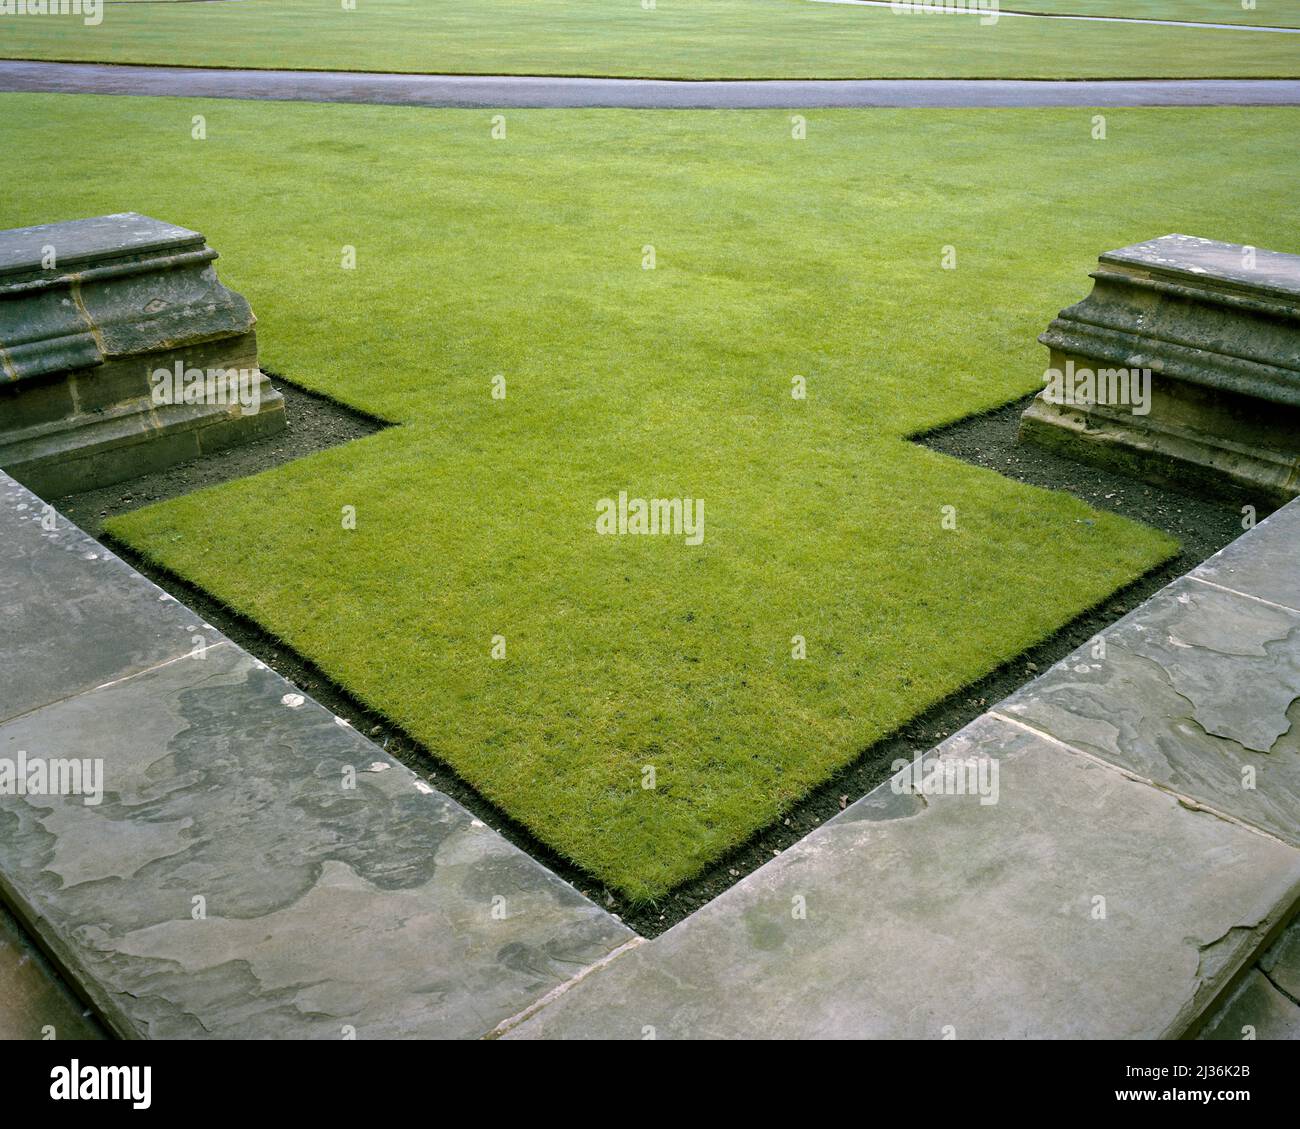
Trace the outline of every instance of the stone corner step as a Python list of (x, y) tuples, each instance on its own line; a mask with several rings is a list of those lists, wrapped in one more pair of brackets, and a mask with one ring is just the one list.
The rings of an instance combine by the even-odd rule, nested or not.
[[(218, 634), (61, 518), (54, 535), (40, 527), (40, 501), (0, 476), (0, 594), (7, 662), (25, 674), (0, 697), (0, 759), (88, 761), (81, 795), (0, 795), (0, 889), (115, 1033), (130, 1037), (480, 1037), (632, 937), (630, 930), (264, 665)], [(94, 763), (102, 767), (102, 796), (93, 795)]]

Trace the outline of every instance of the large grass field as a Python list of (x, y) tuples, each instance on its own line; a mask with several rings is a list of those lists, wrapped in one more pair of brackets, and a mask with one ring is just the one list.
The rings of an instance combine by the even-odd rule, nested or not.
[[(1291, 27), (1300, 26), (1300, 0), (1261, 0), (1253, 10), (1244, 10), (1242, 0), (1001, 0), (999, 11), (1098, 16), (1138, 19), (1153, 19)], [(116, 3), (184, 3), (190, 0), (112, 0)], [(806, 3), (814, 0), (788, 0), (789, 3)]]
[[(702, 78), (895, 77), (1025, 77), (1030, 78), (1295, 76), (1300, 73), (1300, 35), (1005, 18), (988, 27), (969, 15), (898, 14), (888, 9), (793, 0), (660, 0), (648, 11), (636, 0), (362, 0), (350, 11), (336, 0), (243, 0), (237, 3), (110, 4), (101, 25), (86, 27), (77, 16), (0, 18), (0, 57), (244, 67), (371, 70), (413, 72), (602, 75)], [(1262, 0), (1254, 14), (1224, 0), (1023, 0), (1004, 7), (1226, 21), (1230, 17), (1300, 24), (1300, 0)]]
[[(25, 170), (0, 212), (3, 227), (132, 209), (202, 230), (221, 253), (220, 275), (254, 303), (265, 366), (401, 426), (287, 466), (116, 519), (111, 532), (260, 622), (421, 741), (478, 789), (596, 877), (636, 898), (654, 898), (760, 828), (877, 738), (1046, 635), (1171, 553), (1163, 535), (917, 447), (905, 437), (1038, 388), (1046, 356), (1034, 338), (1058, 309), (1083, 295), (1097, 252), (1174, 230), (1294, 251), (1297, 110), (1112, 110), (1106, 142), (1091, 140), (1091, 111), (828, 111), (809, 114), (807, 140), (794, 141), (784, 112), (510, 111), (504, 141), (491, 138), (491, 112), (49, 95), (2, 95), (0, 125), (10, 168)], [(597, 501), (618, 495), (705, 500), (705, 541), (596, 534)], [(207, 140), (189, 141), (193, 114), (206, 115)], [(957, 248), (957, 270), (941, 269), (943, 247)], [(356, 269), (341, 269), (343, 246), (356, 247)], [(806, 377), (807, 399), (791, 397), (793, 376)], [(808, 657), (792, 659), (793, 636), (805, 637)], [(956, 530), (941, 527), (943, 506), (955, 507)]]

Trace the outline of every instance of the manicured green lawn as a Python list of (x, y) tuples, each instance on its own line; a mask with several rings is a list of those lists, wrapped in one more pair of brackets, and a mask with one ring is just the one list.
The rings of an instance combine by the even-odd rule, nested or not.
[[(256, 619), (396, 722), (556, 849), (632, 897), (655, 897), (766, 824), (874, 740), (1039, 639), (1169, 554), (1170, 543), (1154, 532), (916, 447), (905, 436), (1038, 388), (1046, 357), (1034, 337), (1060, 307), (1084, 295), (1097, 252), (1174, 230), (1294, 251), (1297, 110), (1110, 111), (1107, 142), (1090, 139), (1091, 111), (834, 111), (809, 114), (807, 140), (794, 141), (784, 112), (510, 111), (505, 140), (492, 140), (490, 112), (52, 95), (0, 95), (0, 109), (10, 166), (33, 171), (5, 200), (0, 227), (132, 209), (202, 230), (221, 253), (220, 275), (254, 303), (265, 366), (402, 425), (280, 469), (118, 518), (111, 531)], [(597, 535), (597, 502), (618, 495), (705, 500), (705, 538)], [(189, 141), (193, 114), (206, 116), (207, 141)], [(944, 245), (957, 248), (957, 270), (940, 269)], [(807, 377), (807, 400), (792, 399), (792, 376)], [(340, 269), (343, 246), (356, 247), (356, 270)], [(941, 507), (956, 507), (957, 529), (941, 528)], [(793, 636), (806, 638), (807, 658), (791, 659)], [(356, 507), (356, 530), (343, 529), (343, 507)]]
[[(718, 78), (769, 77), (1082, 77), (1291, 76), (1300, 73), (1300, 36), (1258, 33), (1006, 18), (989, 27), (966, 15), (897, 14), (888, 9), (783, 0), (660, 0), (648, 11), (635, 0), (362, 0), (350, 11), (335, 0), (243, 0), (239, 3), (109, 4), (101, 26), (85, 27), (78, 18), (23, 17), (0, 20), (0, 56), (231, 67), (299, 68), (464, 73), (510, 73)], [(1146, 0), (1150, 11), (1219, 11), (1217, 0)], [(1073, 6), (1129, 12), (1138, 5), (1084, 0), (1061, 0)]]
[[(1300, 26), (1300, 0), (1260, 0), (1256, 10), (1243, 10), (1241, 0), (1002, 0), (1000, 10), (1044, 13), (1094, 15), (1140, 18), (1282, 26)], [(115, 0), (116, 3), (179, 3), (187, 0)], [(792, 2), (811, 2), (811, 0), (792, 0)]]

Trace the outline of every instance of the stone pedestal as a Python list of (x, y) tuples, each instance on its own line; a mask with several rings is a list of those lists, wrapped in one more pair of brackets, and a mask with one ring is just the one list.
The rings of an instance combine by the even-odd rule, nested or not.
[(1280, 505), (1300, 494), (1300, 257), (1175, 234), (1101, 255), (1091, 295), (1060, 313), (1038, 340), (1051, 349), (1047, 385), (1023, 416), (1020, 437), (1090, 463), (1113, 466), (1148, 480), (1187, 489), (1260, 498), (1265, 504)]
[(51, 497), (114, 483), (284, 429), (283, 400), (258, 368), (253, 315), (247, 300), (220, 284), (212, 263), (218, 256), (201, 234), (133, 213), (112, 215), (0, 232), (0, 467), (40, 495)]

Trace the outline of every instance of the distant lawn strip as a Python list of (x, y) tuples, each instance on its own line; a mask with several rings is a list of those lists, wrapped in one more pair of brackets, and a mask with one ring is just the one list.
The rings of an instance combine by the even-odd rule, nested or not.
[[(810, 114), (808, 140), (794, 142), (784, 112), (510, 111), (506, 140), (492, 141), (490, 112), (52, 95), (4, 95), (0, 102), (12, 163), (42, 170), (41, 181), (6, 198), (5, 227), (132, 208), (204, 231), (222, 254), (221, 276), (253, 300), (266, 367), (403, 425), (259, 476), (118, 518), (111, 532), (258, 621), (398, 724), (558, 851), (633, 898), (655, 898), (764, 826), (876, 739), (1038, 640), (1169, 555), (1173, 545), (1153, 531), (921, 449), (904, 437), (1039, 388), (1046, 357), (1034, 337), (1061, 306), (1080, 297), (1097, 251), (1174, 230), (1289, 250), (1299, 110), (1110, 111), (1107, 142), (1092, 141), (1089, 111), (833, 111)], [(705, 500), (705, 538), (597, 535), (598, 500), (629, 496)], [(209, 139), (176, 147), (201, 112)], [(1208, 175), (1201, 141), (1210, 135), (1222, 175)], [(957, 247), (958, 270), (940, 269), (943, 246)], [(342, 247), (356, 247), (357, 269), (340, 269)], [(955, 506), (957, 530), (941, 528), (942, 506)], [(791, 398), (793, 376), (807, 378), (807, 400)], [(356, 507), (356, 530), (342, 528), (343, 506)]]
[(1255, 10), (1244, 10), (1240, 0), (1001, 0), (1001, 10), (1096, 16), (1111, 16), (1135, 19), (1163, 19), (1196, 22), (1238, 24), (1262, 26), (1300, 27), (1300, 0), (1259, 0)]
[(10, 17), (0, 22), (0, 57), (227, 67), (387, 71), (425, 73), (595, 75), (692, 78), (781, 78), (996, 77), (1045, 78), (1166, 77), (1288, 77), (1300, 74), (1300, 37), (1211, 30), (1007, 18), (990, 27), (967, 15), (899, 14), (888, 9), (813, 3), (802, 0), (659, 0), (651, 11), (630, 0), (366, 0), (350, 11), (334, 0), (244, 0), (238, 3), (109, 4), (101, 25), (87, 28), (78, 17)]
[[(1221, 23), (1235, 23), (1278, 26), (1300, 26), (1300, 0), (1260, 0), (1260, 7), (1253, 11), (1243, 10), (1241, 0), (1002, 0), (1001, 10), (1065, 14), (1090, 15)], [(200, 0), (103, 0), (109, 6), (126, 3), (150, 4), (198, 2)], [(423, 0), (427, 4), (435, 4), (439, 0)]]

